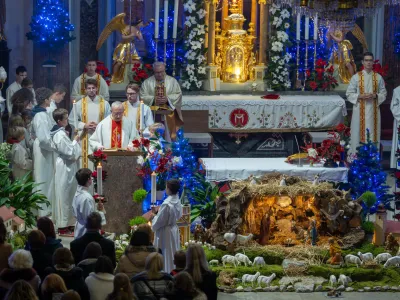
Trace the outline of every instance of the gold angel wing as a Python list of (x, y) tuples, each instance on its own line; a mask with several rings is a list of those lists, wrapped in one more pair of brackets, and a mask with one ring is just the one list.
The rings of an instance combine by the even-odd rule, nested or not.
[(356, 24), (353, 30), (351, 31), (352, 33), (363, 46), (364, 49), (368, 50), (368, 45), (364, 34), (360, 27)]
[(122, 33), (126, 26), (124, 19), (126, 15), (125, 13), (121, 13), (114, 17), (106, 26), (101, 33), (96, 46), (96, 50), (98, 51), (104, 42), (109, 36), (112, 32), (117, 30)]

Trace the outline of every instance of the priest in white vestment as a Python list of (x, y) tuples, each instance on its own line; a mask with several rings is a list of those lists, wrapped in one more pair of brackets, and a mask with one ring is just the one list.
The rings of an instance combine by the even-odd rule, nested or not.
[(117, 101), (112, 104), (111, 109), (111, 115), (109, 116), (99, 123), (94, 134), (90, 138), (90, 145), (91, 151), (95, 151), (99, 149), (128, 149), (132, 147), (132, 141), (138, 137), (138, 133), (136, 129), (135, 124), (130, 120), (124, 117), (124, 108), (122, 102)]
[(366, 52), (364, 55), (363, 62), (364, 70), (359, 72), (352, 77), (346, 92), (347, 100), (353, 104), (353, 110), (351, 124), (350, 154), (356, 154), (360, 142), (367, 142), (366, 129), (369, 129), (371, 141), (377, 143), (378, 149), (380, 146), (381, 119), (379, 106), (385, 101), (387, 94), (383, 78), (377, 73), (372, 70), (373, 66), (374, 58), (372, 53)]
[[(79, 168), (88, 168), (94, 171), (94, 164), (88, 159), (88, 155), (92, 154), (91, 148), (89, 146), (89, 140), (99, 123), (108, 116), (109, 116), (111, 112), (109, 103), (102, 97), (97, 95), (97, 87), (96, 82), (92, 79), (90, 79), (85, 82), (87, 96), (78, 101), (72, 109), (69, 116), (69, 123), (74, 131), (76, 125), (81, 138), (82, 156), (80, 161)], [(77, 125), (75, 124), (75, 120), (77, 121)]]
[(96, 60), (89, 60), (86, 64), (86, 72), (82, 73), (79, 77), (76, 78), (74, 82), (73, 87), (71, 94), (71, 98), (77, 101), (85, 97), (86, 95), (85, 83), (87, 79), (92, 79), (96, 81), (97, 90), (96, 93), (102, 97), (107, 101), (109, 101), (109, 88), (106, 82), (102, 76), (96, 72), (97, 64)]
[(390, 107), (392, 113), (394, 118), (393, 130), (392, 147), (391, 151), (390, 168), (398, 168), (397, 161), (396, 153), (399, 147), (398, 130), (398, 129), (400, 122), (400, 86), (393, 90), (393, 95)]
[(94, 199), (89, 191), (89, 188), (92, 184), (92, 171), (86, 168), (82, 168), (76, 172), (75, 177), (78, 184), (72, 203), (73, 213), (76, 220), (74, 235), (75, 239), (79, 238), (85, 234), (86, 230), (86, 221), (88, 216), (93, 212), (97, 212), (101, 215), (102, 219), (102, 225), (106, 225), (105, 215), (105, 211), (102, 203), (96, 204)]
[[(33, 116), (32, 127), (32, 134), (35, 138), (33, 149), (33, 158), (34, 168), (33, 177), (36, 183), (39, 184), (35, 189), (46, 196), (51, 205), (53, 204), (55, 192), (54, 189), (54, 173), (53, 150), (50, 132), (52, 128), (52, 123), (46, 109), (50, 104), (50, 98), (52, 94), (52, 91), (46, 88), (40, 88), (36, 90), (36, 97), (38, 105), (33, 108), (32, 112)], [(39, 217), (51, 215), (51, 206), (42, 205), (38, 213)]]
[(123, 102), (124, 108), (124, 116), (131, 120), (135, 124), (138, 131), (140, 131), (140, 120), (142, 117), (143, 123), (143, 131), (148, 132), (148, 127), (154, 123), (152, 112), (149, 106), (143, 103), (143, 116), (141, 115), (140, 106), (139, 95), (140, 87), (136, 84), (132, 83), (127, 85), (126, 90), (127, 101)]
[(165, 68), (165, 64), (161, 62), (155, 62), (153, 65), (154, 75), (145, 80), (141, 86), (140, 95), (140, 99), (144, 101), (144, 103), (152, 108), (152, 110), (163, 110), (170, 109), (173, 113), (166, 115), (162, 115), (162, 121), (165, 122), (166, 128), (166, 138), (168, 142), (175, 140), (177, 131), (183, 124), (183, 119), (181, 111), (182, 101), (182, 92), (178, 82), (176, 79), (170, 76), (166, 75)]
[(166, 192), (168, 196), (161, 205), (157, 213), (152, 220), (152, 229), (154, 233), (154, 247), (161, 249), (164, 260), (164, 272), (170, 273), (174, 268), (173, 258), (176, 251), (180, 250), (180, 237), (179, 228), (177, 225), (177, 221), (182, 217), (182, 207), (179, 195), (180, 184), (178, 179), (170, 179), (166, 185)]
[(6, 101), (7, 109), (10, 116), (12, 112), (12, 106), (11, 99), (14, 93), (22, 88), (21, 83), (27, 76), (27, 69), (23, 66), (18, 66), (16, 69), (16, 75), (15, 82), (14, 82), (10, 85), (9, 86), (6, 91)]
[(77, 166), (77, 162), (81, 154), (81, 148), (78, 142), (79, 140), (79, 134), (71, 141), (64, 128), (68, 125), (68, 111), (60, 107), (53, 112), (53, 117), (56, 122), (50, 133), (52, 138), (52, 145), (54, 149), (55, 191), (55, 197), (52, 209), (52, 219), (57, 229), (64, 229), (75, 224), (72, 211), (72, 201), (77, 187), (77, 183), (75, 179), (75, 175), (78, 169)]

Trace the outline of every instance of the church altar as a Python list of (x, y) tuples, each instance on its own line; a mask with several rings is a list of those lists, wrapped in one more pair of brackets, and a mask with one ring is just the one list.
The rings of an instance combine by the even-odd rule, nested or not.
[(183, 95), (183, 99), (182, 110), (184, 115), (185, 127), (192, 129), (191, 123), (193, 119), (189, 116), (196, 113), (198, 119), (200, 111), (207, 111), (208, 132), (239, 132), (299, 132), (313, 130), (328, 130), (333, 128), (343, 121), (345, 116), (347, 115), (346, 104), (343, 98), (337, 95), (281, 95), (278, 100), (271, 100), (263, 99), (258, 95), (242, 95), (238, 94), (228, 95)]
[(252, 175), (256, 177), (260, 177), (269, 173), (280, 173), (289, 176), (298, 176), (308, 180), (313, 181), (315, 175), (319, 175), (321, 181), (340, 182), (346, 183), (348, 179), (348, 169), (344, 167), (330, 168), (323, 167), (322, 164), (314, 164), (314, 166), (304, 165), (300, 168), (295, 164), (286, 163), (284, 157), (280, 157), (276, 158), (201, 158), (206, 170), (206, 177), (207, 181), (235, 181), (244, 180), (248, 178)]

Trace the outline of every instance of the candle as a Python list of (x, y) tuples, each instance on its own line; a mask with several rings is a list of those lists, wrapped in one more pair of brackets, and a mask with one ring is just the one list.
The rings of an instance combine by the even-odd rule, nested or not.
[(100, 161), (97, 167), (97, 193), (100, 195), (102, 195), (102, 166)]
[(164, 0), (164, 36), (163, 34), (164, 40), (166, 40), (168, 39), (168, 0)]
[(156, 202), (156, 174), (154, 171), (151, 175), (151, 203), (153, 206)]
[(73, 127), (74, 125), (76, 132), (78, 129), (78, 124), (77, 115), (76, 104), (76, 100), (73, 100), (73, 110), (74, 118), (74, 122)]
[(317, 40), (318, 38), (318, 14), (316, 14), (316, 16), (314, 18), (314, 40)]
[(141, 135), (143, 133), (144, 125), (144, 105), (143, 101), (140, 101), (140, 125), (139, 129), (140, 127), (140, 131)]
[(309, 17), (306, 17), (305, 20), (305, 40), (309, 40)]
[(178, 16), (179, 4), (179, 0), (175, 0), (174, 5), (174, 13), (173, 30), (173, 39), (176, 39), (177, 37), (177, 30)]
[(155, 39), (158, 39), (159, 37), (159, 16), (160, 4), (160, 0), (155, 0), (155, 34), (154, 32)]
[(298, 40), (299, 42), (300, 38), (300, 31), (301, 21), (301, 17), (299, 13), (297, 15), (296, 31), (296, 40)]

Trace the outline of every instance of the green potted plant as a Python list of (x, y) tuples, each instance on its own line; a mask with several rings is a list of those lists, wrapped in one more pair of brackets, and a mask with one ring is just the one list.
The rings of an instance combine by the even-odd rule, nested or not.
[(139, 204), (141, 204), (144, 200), (147, 197), (148, 193), (146, 190), (142, 189), (137, 189), (133, 194), (133, 201)]

